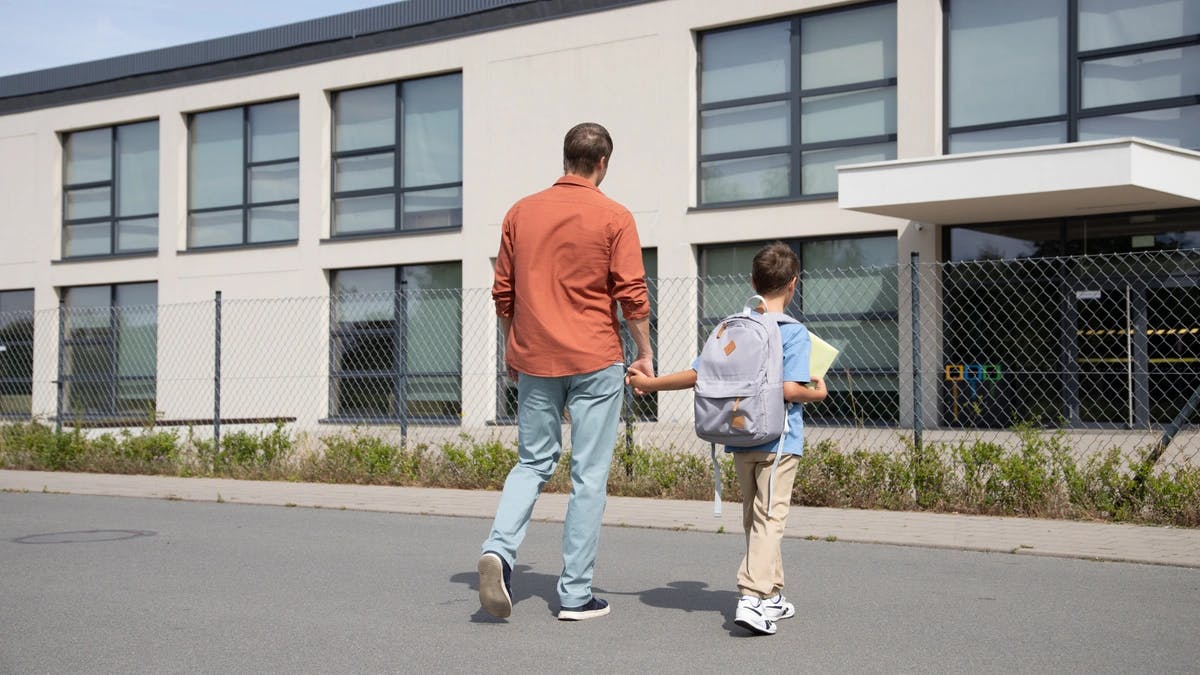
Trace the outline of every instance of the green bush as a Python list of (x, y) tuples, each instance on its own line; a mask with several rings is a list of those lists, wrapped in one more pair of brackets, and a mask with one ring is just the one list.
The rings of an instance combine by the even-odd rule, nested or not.
[(242, 430), (233, 431), (222, 435), (219, 450), (212, 450), (208, 453), (211, 458), (210, 468), (214, 475), (231, 475), (236, 477), (251, 475), (267, 475), (271, 469), (283, 469), (291, 459), (294, 446), (294, 441), (284, 428), (283, 422), (277, 422), (272, 430), (266, 433)]
[(374, 436), (363, 434), (356, 430), (349, 435), (328, 435), (320, 438), (324, 447), (323, 452), (306, 457), (301, 469), (301, 476), (304, 480), (349, 483), (376, 484), (406, 484), (416, 473), (413, 469), (416, 458), (405, 453), (398, 448)]
[(495, 489), (501, 488), (509, 472), (516, 463), (518, 458), (517, 451), (496, 440), (491, 440), (480, 442), (473, 441), (470, 436), (462, 435), (457, 442), (446, 442), (440, 448), (443, 460), (439, 473), (441, 483), (449, 487)]
[[(715, 485), (713, 473), (714, 469), (710, 456), (676, 452), (666, 452), (634, 445), (623, 448), (619, 454), (615, 453), (613, 465), (610, 469), (608, 485), (611, 493), (626, 496), (692, 499), (709, 499), (713, 496)], [(738, 486), (732, 460), (722, 454), (717, 457), (721, 466), (722, 490), (724, 498), (731, 499), (733, 494), (737, 494)]]
[(171, 461), (177, 456), (178, 448), (178, 437), (175, 432), (146, 430), (136, 436), (127, 430), (121, 433), (121, 438), (115, 447), (124, 458), (135, 465), (144, 466), (163, 465)]
[[(1075, 460), (1062, 432), (1023, 426), (1014, 429), (1020, 444), (1010, 448), (979, 439), (948, 444), (905, 442), (898, 453), (842, 449), (829, 440), (807, 446), (799, 462), (793, 489), (793, 503), (815, 506), (926, 510), (1087, 519), (1200, 526), (1200, 466), (1156, 467), (1148, 449), (1129, 456), (1115, 447), (1082, 461)], [(90, 436), (78, 428), (59, 431), (39, 421), (0, 425), (0, 467), (15, 469), (163, 473), (398, 485), (421, 485), (475, 489), (500, 489), (517, 459), (517, 449), (496, 439), (478, 440), (466, 435), (432, 449), (427, 446), (399, 447), (359, 430), (321, 437), (322, 450), (295, 460), (296, 442), (280, 423), (268, 432), (232, 431), (223, 437), (219, 449), (209, 440), (153, 428)], [(713, 468), (710, 456), (639, 446), (626, 440), (613, 454), (608, 486), (611, 495), (708, 500), (713, 497)], [(731, 456), (719, 454), (723, 498), (734, 503), (742, 498)], [(570, 452), (564, 452), (542, 490), (549, 492), (570, 493)]]

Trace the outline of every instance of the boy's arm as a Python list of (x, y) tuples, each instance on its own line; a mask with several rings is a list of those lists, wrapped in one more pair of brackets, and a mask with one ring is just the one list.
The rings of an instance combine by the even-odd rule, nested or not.
[(625, 380), (627, 385), (633, 386), (638, 393), (648, 393), (667, 390), (680, 390), (694, 387), (697, 378), (696, 371), (692, 369), (688, 369), (669, 374), (656, 377), (649, 376), (630, 366)]
[(798, 402), (803, 403), (820, 401), (825, 399), (828, 393), (824, 383), (823, 378), (813, 377), (810, 380), (811, 387), (806, 386), (798, 382), (783, 382), (784, 396), (785, 400), (789, 402)]

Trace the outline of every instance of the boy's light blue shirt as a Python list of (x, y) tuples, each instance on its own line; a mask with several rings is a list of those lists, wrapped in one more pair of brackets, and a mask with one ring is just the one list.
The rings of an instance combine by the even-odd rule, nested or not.
[[(780, 325), (783, 353), (782, 378), (784, 382), (794, 382), (806, 384), (810, 381), (811, 343), (807, 329), (803, 324), (784, 323)], [(788, 417), (789, 429), (784, 437), (757, 446), (745, 447), (725, 446), (725, 452), (757, 451), (775, 453), (782, 439), (785, 454), (803, 455), (803, 406), (798, 403), (788, 403)], [(692, 370), (697, 369), (699, 357), (692, 363)]]

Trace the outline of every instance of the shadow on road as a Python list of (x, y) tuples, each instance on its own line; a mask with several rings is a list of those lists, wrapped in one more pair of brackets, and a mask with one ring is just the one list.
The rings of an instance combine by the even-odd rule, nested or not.
[[(734, 624), (734, 617), (739, 594), (729, 590), (710, 590), (707, 583), (696, 581), (672, 581), (661, 587), (648, 589), (643, 591), (625, 592), (606, 590), (596, 586), (596, 595), (633, 596), (646, 605), (666, 609), (688, 612), (706, 612), (719, 615), (723, 621), (723, 627), (732, 637), (751, 637), (748, 632)], [(559, 603), (557, 589), (558, 576), (533, 572), (529, 565), (516, 565), (511, 579), (514, 605), (532, 598), (541, 598), (546, 604), (548, 613), (555, 616)], [(450, 577), (450, 582), (464, 584), (474, 591), (478, 592), (478, 574), (472, 571), (456, 573)], [(498, 619), (479, 608), (469, 617), (472, 623), (507, 623), (507, 619)]]
[(734, 617), (739, 594), (733, 591), (721, 590), (710, 590), (707, 583), (698, 581), (672, 581), (661, 587), (635, 592), (606, 591), (596, 587), (597, 594), (636, 596), (642, 603), (650, 606), (689, 612), (709, 612), (719, 614), (723, 620), (723, 628), (736, 637), (749, 636), (748, 632), (734, 624)]
[[(511, 580), (513, 605), (535, 597), (543, 599), (547, 605), (547, 611), (552, 615), (556, 614), (559, 603), (557, 591), (558, 576), (532, 572), (530, 566), (518, 564), (513, 570)], [(454, 574), (450, 578), (450, 582), (465, 584), (473, 591), (478, 591), (478, 573), (473, 571)], [(494, 618), (480, 607), (471, 617), (471, 622), (482, 623), (507, 623), (506, 619)]]

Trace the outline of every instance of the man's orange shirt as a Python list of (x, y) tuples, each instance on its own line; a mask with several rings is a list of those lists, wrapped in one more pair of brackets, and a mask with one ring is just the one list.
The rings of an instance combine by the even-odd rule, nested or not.
[(509, 366), (519, 372), (544, 377), (555, 377), (593, 372), (623, 361), (616, 306), (618, 302), (626, 319), (645, 319), (650, 310), (639, 238), (631, 212), (606, 196), (587, 179), (568, 174), (559, 179), (552, 187), (522, 199), (511, 208), (504, 219), (492, 293), (498, 316), (511, 318), (506, 357)]

